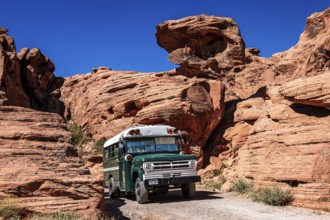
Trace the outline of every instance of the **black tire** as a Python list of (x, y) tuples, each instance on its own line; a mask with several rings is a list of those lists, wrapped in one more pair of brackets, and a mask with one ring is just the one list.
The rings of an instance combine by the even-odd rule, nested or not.
[(117, 186), (110, 196), (112, 198), (119, 198), (120, 196), (120, 191), (118, 187)]
[(138, 203), (141, 204), (146, 203), (148, 200), (148, 190), (145, 186), (143, 182), (138, 178), (137, 177), (135, 184), (135, 196)]
[(196, 189), (195, 187), (195, 183), (194, 182), (192, 183), (183, 184), (181, 187), (183, 196), (185, 197), (183, 198), (189, 199), (193, 198), (195, 195)]

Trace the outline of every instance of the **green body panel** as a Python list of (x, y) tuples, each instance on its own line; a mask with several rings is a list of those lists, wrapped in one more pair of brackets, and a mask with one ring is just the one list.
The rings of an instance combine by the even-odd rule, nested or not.
[[(105, 171), (103, 172), (104, 176), (105, 183), (108, 188), (109, 184), (109, 175), (113, 175), (112, 176), (114, 180), (115, 187), (119, 187), (121, 180), (120, 182), (120, 177), (119, 168), (117, 169)], [(118, 159), (116, 158), (112, 158), (114, 159), (104, 160), (103, 165), (103, 167), (110, 167), (114, 168), (118, 166)]]

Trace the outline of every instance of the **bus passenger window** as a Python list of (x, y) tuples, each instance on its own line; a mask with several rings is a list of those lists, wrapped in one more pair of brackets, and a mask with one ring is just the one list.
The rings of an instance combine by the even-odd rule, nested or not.
[(115, 145), (114, 154), (115, 157), (118, 157), (119, 155), (119, 150), (118, 145)]
[(112, 156), (111, 155), (112, 152), (111, 151), (111, 146), (107, 147), (109, 148), (108, 151), (108, 158), (109, 160)]
[(105, 160), (109, 159), (108, 155), (108, 151), (109, 151), (107, 147), (105, 150), (104, 157), (105, 155)]

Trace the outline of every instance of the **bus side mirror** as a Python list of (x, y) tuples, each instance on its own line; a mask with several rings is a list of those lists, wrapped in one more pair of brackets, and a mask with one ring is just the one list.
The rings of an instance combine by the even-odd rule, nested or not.
[(119, 144), (119, 149), (123, 149), (124, 147), (123, 143), (121, 141)]

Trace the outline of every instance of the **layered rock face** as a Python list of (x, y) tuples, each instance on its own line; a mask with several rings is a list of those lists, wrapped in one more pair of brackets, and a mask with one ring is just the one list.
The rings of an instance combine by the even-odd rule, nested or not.
[[(221, 82), (217, 80), (195, 79), (190, 79), (184, 76), (173, 76), (171, 77), (164, 73), (154, 74), (144, 74), (132, 72), (122, 72), (118, 71), (104, 70), (93, 74), (79, 75), (66, 79), (61, 91), (62, 95), (61, 99), (67, 107), (65, 117), (72, 120), (87, 131), (92, 134), (95, 139), (106, 138), (110, 138), (124, 129), (131, 126), (139, 124), (169, 124), (187, 132), (190, 137), (190, 144), (193, 146), (204, 146), (213, 129), (216, 127), (223, 115), (223, 106), (224, 88)], [(200, 153), (197, 147), (198, 154)]]
[[(10, 197), (19, 206), (29, 212), (42, 212), (46, 213), (63, 212), (71, 212), (87, 218), (97, 218), (100, 214), (103, 192), (103, 187), (101, 164), (95, 166), (91, 163), (80, 158), (71, 142), (72, 134), (68, 132), (66, 123), (60, 115), (47, 112), (63, 113), (64, 109), (63, 105), (58, 99), (60, 95), (58, 88), (63, 84), (63, 79), (55, 77), (53, 73), (55, 69), (53, 63), (36, 48), (31, 50), (24, 48), (17, 54), (13, 38), (8, 35), (6, 29), (0, 27), (0, 153), (0, 197)], [(41, 110), (48, 112), (35, 111), (31, 108)]]
[(285, 84), (281, 87), (280, 92), (284, 98), (299, 104), (303, 104), (307, 105), (324, 107), (330, 109), (330, 71), (329, 71), (323, 74), (308, 78), (295, 80)]
[(330, 22), (330, 9), (328, 9), (323, 12), (313, 14), (307, 18), (307, 24), (304, 31), (301, 35), (298, 44), (286, 51), (278, 54), (274, 54), (271, 60), (277, 63), (274, 67), (274, 71), (276, 74), (278, 83), (282, 83), (297, 78), (316, 75), (330, 69), (330, 28), (329, 30)]
[[(277, 54), (268, 59), (253, 57), (254, 61), (245, 65), (244, 69), (235, 76), (235, 80), (231, 85), (226, 83), (226, 109), (224, 118), (217, 129), (219, 132), (209, 142), (213, 151), (207, 154), (213, 156), (220, 151), (219, 159), (229, 167), (223, 172), (227, 179), (244, 177), (253, 180), (256, 187), (268, 187), (274, 185), (280, 185), (284, 187), (289, 187), (294, 196), (293, 205), (330, 210), (330, 174), (329, 165), (330, 161), (329, 110), (329, 86), (330, 68), (328, 50), (329, 23), (330, 9), (320, 13), (316, 13), (307, 19), (307, 26), (297, 45), (285, 52)], [(243, 95), (242, 84), (250, 86)], [(251, 72), (252, 65), (258, 67), (257, 71)], [(265, 70), (264, 62), (268, 64)], [(264, 72), (260, 76), (260, 70)], [(251, 73), (257, 73), (254, 77)], [(229, 186), (225, 183), (225, 188)]]
[[(96, 218), (101, 204), (103, 192), (102, 181), (99, 176), (93, 176), (94, 170), (84, 165), (84, 161), (78, 157), (76, 150), (70, 142), (71, 137), (71, 133), (67, 131), (65, 122), (59, 115), (51, 113), (40, 112), (26, 108), (11, 106), (0, 106), (0, 147), (0, 196), (9, 196), (21, 207), (28, 211), (45, 213), (62, 212), (71, 212), (87, 218)], [(101, 173), (101, 166), (92, 168), (97, 170)]]
[(7, 34), (7, 30), (3, 28), (0, 28), (0, 105), (6, 105), (28, 107), (39, 110), (63, 114), (64, 106), (58, 99), (60, 95), (58, 88), (62, 85), (64, 79), (55, 77), (54, 74), (55, 66), (49, 58), (42, 54), (40, 50), (36, 48), (29, 50), (28, 48), (24, 48), (17, 54), (13, 38)]
[[(225, 136), (229, 141), (233, 148), (240, 147), (236, 155), (229, 159), (228, 163), (229, 167), (224, 173), (228, 179), (235, 177), (245, 177), (252, 180), (257, 187), (262, 187), (271, 186), (275, 184), (290, 188), (294, 196), (293, 205), (330, 210), (330, 195), (329, 191), (330, 187), (330, 169), (329, 165), (330, 157), (330, 112), (324, 108), (294, 103), (281, 98), (279, 91), (285, 91), (288, 85), (300, 84), (300, 80), (296, 80), (285, 84), (279, 88), (275, 87), (271, 88), (267, 92), (268, 97), (260, 109), (259, 114), (254, 117), (243, 117), (239, 118), (235, 126), (227, 130), (231, 135)], [(248, 128), (240, 131), (240, 136), (235, 136), (234, 130), (241, 129), (240, 125), (249, 123)], [(315, 82), (314, 79), (322, 76), (328, 80), (330, 79), (330, 73), (310, 78), (310, 82)], [(246, 111), (238, 107), (234, 115), (247, 115)], [(313, 103), (312, 99), (309, 103)], [(306, 96), (309, 95), (307, 91)], [(251, 106), (250, 109), (255, 108)]]

